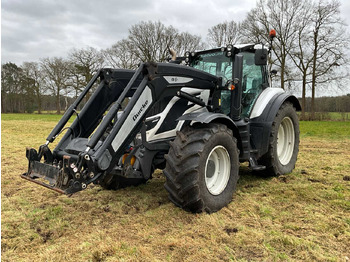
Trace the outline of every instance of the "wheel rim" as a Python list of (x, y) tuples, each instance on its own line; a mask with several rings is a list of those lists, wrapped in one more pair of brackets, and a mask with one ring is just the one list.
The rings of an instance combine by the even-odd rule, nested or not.
[(295, 140), (294, 127), (292, 119), (289, 117), (284, 117), (279, 127), (277, 137), (277, 153), (279, 160), (282, 165), (287, 165), (290, 161), (292, 157), (294, 148)]
[(207, 159), (205, 169), (205, 182), (207, 187), (209, 191), (212, 195), (218, 195), (223, 192), (227, 185), (230, 175), (231, 166), (230, 157), (228, 151), (222, 146), (215, 146), (211, 151)]

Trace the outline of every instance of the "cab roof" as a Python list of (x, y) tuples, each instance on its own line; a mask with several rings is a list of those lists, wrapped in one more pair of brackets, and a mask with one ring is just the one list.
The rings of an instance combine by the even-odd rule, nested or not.
[[(261, 49), (263, 48), (268, 50), (268, 46), (267, 46), (260, 44), (235, 44), (234, 46), (233, 44), (233, 49), (235, 49), (237, 53), (245, 51), (253, 51), (257, 49)], [(225, 51), (227, 48), (227, 46), (224, 46), (220, 47), (214, 48), (202, 50), (196, 50), (193, 52), (198, 53), (208, 53), (220, 51)]]

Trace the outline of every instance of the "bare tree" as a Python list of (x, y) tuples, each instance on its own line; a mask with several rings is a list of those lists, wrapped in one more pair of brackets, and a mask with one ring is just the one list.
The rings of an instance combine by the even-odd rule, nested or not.
[(297, 24), (298, 31), (298, 35), (294, 49), (289, 50), (290, 57), (302, 75), (302, 118), (305, 119), (306, 101), (306, 89), (307, 85), (311, 85), (312, 92), (311, 107), (311, 118), (314, 119), (315, 105), (315, 92), (316, 86), (321, 86), (327, 82), (327, 88), (334, 86), (334, 81), (343, 82), (339, 80), (348, 76), (341, 69), (334, 70), (336, 66), (342, 66), (347, 63), (347, 59), (344, 54), (349, 40), (344, 30), (342, 21), (339, 18), (339, 2), (334, 1), (329, 3), (321, 1), (318, 2), (306, 1), (303, 4), (303, 11), (299, 17)]
[(240, 36), (240, 24), (235, 22), (236, 21), (228, 21), (230, 22), (224, 21), (226, 22), (220, 23), (212, 27), (208, 30), (208, 40), (209, 44), (213, 47), (220, 47), (229, 44), (236, 44)]
[(23, 80), (24, 80), (22, 68), (13, 63), (9, 62), (2, 65), (1, 74), (1, 109), (3, 113), (11, 112), (9, 113), (24, 112), (24, 99), (25, 91), (23, 87)]
[(185, 51), (199, 49), (205, 47), (200, 38), (202, 37), (185, 32), (180, 32), (171, 26), (166, 26), (159, 22), (153, 22), (149, 21), (147, 22), (141, 22), (131, 27), (127, 38), (119, 41), (110, 48), (106, 49), (103, 53), (107, 64), (117, 68), (122, 68), (135, 69), (140, 62), (153, 61), (162, 62), (167, 61), (169, 48), (175, 49), (178, 54), (183, 54)]
[(130, 41), (126, 39), (123, 39), (112, 45), (112, 47), (107, 49), (103, 51), (103, 54), (107, 64), (111, 66), (114, 68), (135, 69), (140, 60), (136, 57), (136, 55), (132, 52), (130, 51), (132, 50)]
[(82, 86), (85, 86), (91, 79), (96, 72), (103, 66), (104, 60), (102, 53), (96, 49), (92, 47), (86, 47), (88, 48), (78, 49), (73, 49), (69, 55), (69, 60), (72, 64), (76, 73), (82, 77), (81, 81)]
[(68, 88), (69, 88), (70, 84), (69, 79), (71, 75), (70, 63), (62, 58), (54, 57), (52, 58), (46, 58), (42, 59), (41, 64), (44, 76), (45, 84), (48, 89), (52, 92), (56, 99), (56, 108), (57, 114), (61, 114), (61, 108), (60, 101), (61, 93)]
[(41, 114), (42, 110), (42, 97), (46, 89), (45, 88), (43, 76), (42, 71), (40, 67), (40, 64), (36, 62), (24, 62), (22, 68), (23, 68), (23, 72), (25, 76), (28, 83), (28, 87), (33, 94), (35, 98), (37, 105), (38, 109), (38, 113)]
[(338, 73), (339, 72), (344, 73), (340, 70), (336, 70), (336, 67), (342, 66), (348, 63), (347, 58), (344, 52), (348, 48), (349, 39), (344, 32), (344, 24), (340, 17), (340, 9), (339, 11), (340, 4), (338, 1), (324, 2), (320, 0), (317, 4), (315, 4), (313, 15), (311, 19), (312, 23), (311, 22), (312, 33), (311, 37), (312, 41), (312, 76), (311, 86), (312, 91), (311, 108), (311, 118), (314, 119), (315, 113), (315, 99), (316, 85), (326, 84), (330, 87), (332, 82), (341, 80), (345, 76)]
[[(70, 84), (74, 90), (74, 96), (77, 97), (80, 92), (89, 82), (95, 73), (103, 66), (104, 62), (104, 58), (102, 52), (92, 47), (87, 47), (80, 49), (73, 49), (70, 53), (68, 58), (70, 65)], [(92, 88), (86, 97), (86, 100), (88, 100), (95, 87)], [(68, 105), (67, 98), (66, 100), (66, 108)], [(66, 97), (69, 95), (67, 92)], [(68, 91), (68, 89), (65, 90)]]
[(191, 33), (186, 32), (182, 32), (182, 33), (177, 34), (173, 48), (174, 49), (176, 50), (177, 54), (182, 55), (187, 51), (190, 51), (204, 49), (204, 44), (202, 41), (200, 36), (189, 34)]
[(302, 95), (302, 109), (301, 118), (305, 120), (306, 100), (306, 89), (308, 84), (311, 83), (310, 74), (311, 76), (311, 69), (313, 57), (311, 38), (312, 32), (310, 25), (313, 12), (313, 5), (312, 1), (305, 0), (302, 4), (302, 10), (299, 14), (299, 19), (295, 23), (295, 27), (297, 28), (296, 37), (293, 48), (288, 50), (289, 56), (301, 74), (301, 80), (299, 76), (294, 79), (296, 81), (301, 81), (302, 85), (301, 87)]
[(150, 22), (152, 21), (144, 22), (134, 25), (129, 29), (129, 33), (128, 40), (130, 43), (130, 50), (136, 57), (142, 61), (155, 61), (160, 62), (165, 61), (168, 56), (168, 47), (174, 45), (176, 37), (178, 33), (176, 29), (171, 26), (167, 27), (160, 22)]
[(259, 0), (256, 7), (249, 12), (246, 19), (242, 22), (241, 29), (244, 36), (245, 40), (256, 42), (268, 42), (268, 33), (270, 29), (275, 29), (277, 33), (277, 36), (273, 46), (274, 59), (272, 62), (280, 68), (280, 79), (281, 87), (285, 90), (285, 83), (292, 80), (291, 78), (292, 74), (288, 67), (288, 52), (293, 49), (297, 35), (297, 30), (296, 23), (299, 19), (300, 15), (303, 10), (302, 0)]

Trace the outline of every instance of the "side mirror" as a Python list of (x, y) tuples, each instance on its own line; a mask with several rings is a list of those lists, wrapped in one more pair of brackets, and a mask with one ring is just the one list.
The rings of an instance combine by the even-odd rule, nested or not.
[(260, 66), (267, 65), (268, 51), (269, 50), (263, 49), (256, 49), (255, 54), (255, 65)]

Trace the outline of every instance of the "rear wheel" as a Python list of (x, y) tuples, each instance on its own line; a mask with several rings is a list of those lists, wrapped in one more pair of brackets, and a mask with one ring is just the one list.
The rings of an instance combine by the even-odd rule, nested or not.
[(259, 160), (259, 163), (266, 166), (265, 174), (274, 175), (280, 175), (292, 172), (295, 166), (299, 149), (299, 123), (296, 111), (292, 104), (287, 102), (282, 105), (277, 114), (272, 125), (270, 137), (269, 151)]
[(163, 170), (166, 177), (165, 189), (168, 191), (170, 200), (178, 206), (188, 211), (195, 212), (200, 212), (205, 211), (209, 213), (217, 211), (228, 204), (232, 200), (232, 196), (237, 184), (239, 168), (239, 155), (236, 143), (236, 139), (232, 136), (232, 131), (224, 125), (218, 124), (211, 124), (204, 127), (187, 127), (182, 131), (178, 132), (177, 136), (171, 145), (168, 155), (166, 155), (166, 168)]

